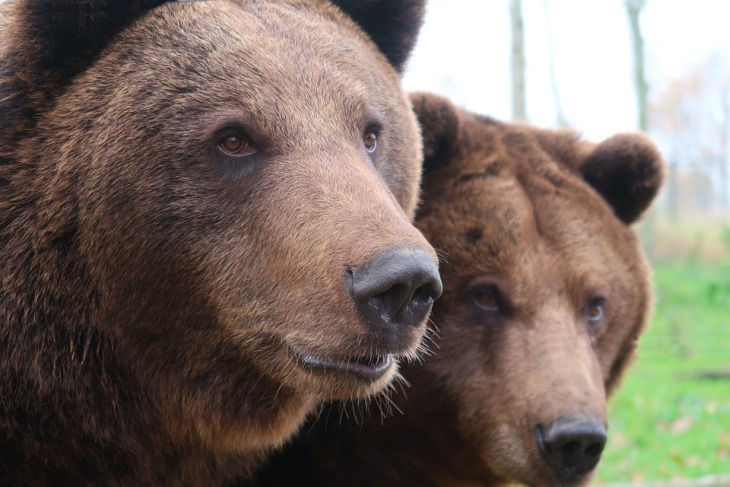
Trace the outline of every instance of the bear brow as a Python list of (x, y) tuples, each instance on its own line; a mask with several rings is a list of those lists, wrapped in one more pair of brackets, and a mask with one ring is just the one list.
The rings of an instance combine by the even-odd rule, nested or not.
[(497, 176), (501, 173), (503, 165), (498, 161), (495, 160), (486, 166), (483, 171), (476, 173), (469, 173), (461, 175), (454, 183), (455, 187), (462, 185), (468, 182), (473, 180), (486, 179), (492, 178)]

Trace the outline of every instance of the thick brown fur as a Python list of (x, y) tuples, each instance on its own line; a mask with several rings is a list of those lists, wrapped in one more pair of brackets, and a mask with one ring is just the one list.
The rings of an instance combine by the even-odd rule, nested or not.
[[(324, 0), (249, 1), (217, 0), (193, 3), (7, 0), (0, 13), (0, 391), (0, 483), (12, 485), (217, 485), (249, 475), (266, 453), (286, 440), (322, 399), (364, 398), (385, 388), (397, 373), (395, 367), (373, 382), (342, 373), (318, 374), (300, 364), (293, 350), (340, 360), (378, 355), (414, 356), (426, 324), (384, 335), (372, 332), (359, 316), (346, 287), (345, 270), (359, 268), (387, 249), (403, 247), (420, 251), (435, 263), (434, 251), (410, 222), (416, 207), (421, 156), (418, 128), (398, 75), (421, 20), (422, 2), (404, 1), (396, 25), (409, 25), (401, 44), (395, 32), (372, 39), (359, 25), (369, 22)], [(219, 144), (232, 135), (248, 140), (257, 152), (245, 157), (227, 155)], [(362, 140), (368, 130), (378, 130), (377, 149), (370, 155)]]
[[(661, 186), (664, 163), (650, 141), (638, 134), (617, 135), (598, 145), (580, 140), (574, 132), (543, 130), (523, 125), (503, 123), (460, 110), (441, 97), (419, 93), (411, 97), (422, 127), (425, 156), (423, 200), (416, 223), (443, 257), (442, 272), (445, 293), (434, 307), (432, 355), (402, 371), (411, 388), (390, 398), (400, 411), (382, 419), (376, 411), (351, 415), (337, 404), (326, 410), (286, 449), (270, 462), (255, 485), (446, 486), (492, 486), (516, 483), (538, 486), (581, 485), (589, 482), (596, 469), (579, 478), (563, 479), (543, 460), (536, 441), (535, 427), (545, 428), (558, 418), (578, 413), (607, 423), (605, 402), (624, 374), (648, 320), (650, 304), (649, 270), (637, 238), (628, 225), (644, 211)], [(604, 319), (592, 323), (586, 318), (595, 302), (603, 303)]]

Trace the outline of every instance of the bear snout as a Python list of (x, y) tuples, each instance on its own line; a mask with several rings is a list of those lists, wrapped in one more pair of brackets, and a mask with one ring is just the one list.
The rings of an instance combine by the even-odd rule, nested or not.
[(599, 461), (607, 440), (607, 434), (602, 419), (582, 414), (571, 414), (562, 416), (544, 428), (540, 425), (536, 425), (533, 430), (538, 449), (544, 461), (553, 468), (555, 472), (563, 481), (579, 483), (583, 477), (595, 468)]
[(433, 303), (442, 294), (442, 285), (438, 269), (438, 264), (432, 255), (424, 250), (401, 246), (390, 248), (375, 256), (363, 266), (356, 270), (346, 269), (345, 280), (350, 295), (363, 322), (371, 332), (389, 342), (393, 341), (387, 337), (398, 337), (406, 329), (422, 326), (430, 313)]

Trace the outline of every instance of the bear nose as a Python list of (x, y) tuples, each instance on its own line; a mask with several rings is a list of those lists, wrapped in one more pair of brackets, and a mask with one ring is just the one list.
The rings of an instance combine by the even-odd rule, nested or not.
[(387, 250), (373, 258), (359, 270), (347, 270), (351, 277), (348, 281), (350, 294), (366, 324), (376, 332), (394, 332), (403, 327), (416, 327), (423, 323), (429, 314), (434, 301), (441, 295), (442, 287), (437, 263), (431, 254), (423, 250), (400, 246)]
[(606, 431), (600, 419), (580, 414), (562, 416), (544, 429), (540, 425), (536, 426), (534, 431), (540, 452), (545, 461), (558, 471), (561, 476), (568, 478), (576, 479), (588, 473), (598, 464), (607, 439)]

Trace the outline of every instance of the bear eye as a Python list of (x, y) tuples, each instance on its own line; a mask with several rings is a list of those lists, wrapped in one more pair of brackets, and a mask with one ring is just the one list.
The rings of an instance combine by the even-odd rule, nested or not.
[(470, 291), (471, 302), (478, 308), (482, 310), (495, 313), (500, 311), (501, 304), (498, 290), (493, 286), (481, 286)]
[(363, 141), (366, 149), (368, 153), (372, 153), (376, 151), (377, 145), (377, 133), (374, 131), (368, 131), (364, 136)]
[(363, 144), (368, 154), (372, 154), (376, 152), (378, 139), (381, 133), (382, 127), (380, 123), (376, 121), (371, 121), (365, 125), (365, 128), (363, 132)]
[(602, 298), (595, 298), (589, 302), (588, 306), (586, 310), (586, 318), (590, 325), (594, 325), (598, 324), (604, 319), (605, 313), (604, 306), (606, 301)]
[(238, 135), (229, 135), (219, 143), (219, 146), (223, 152), (229, 155), (241, 157), (242, 156), (248, 156), (256, 153), (256, 148), (244, 138)]

